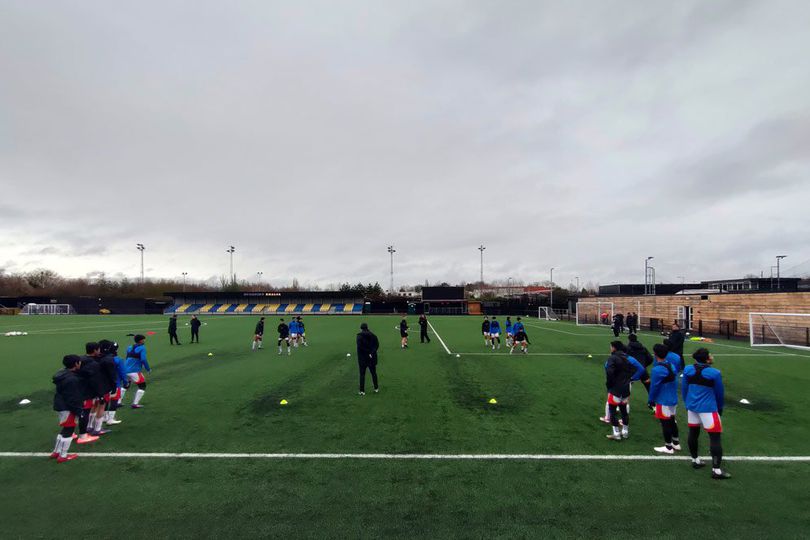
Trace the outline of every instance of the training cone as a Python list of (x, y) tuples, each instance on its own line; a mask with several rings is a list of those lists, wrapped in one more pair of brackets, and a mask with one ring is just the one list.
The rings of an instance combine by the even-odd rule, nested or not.
[(208, 354), (209, 357), (213, 356), (213, 354), (214, 353), (210, 352)]
[(280, 401), (280, 405), (287, 405), (288, 403), (289, 402), (285, 399), (283, 399)]
[(497, 400), (495, 398), (491, 398), (488, 402), (490, 404), (497, 404)]
[(587, 355), (587, 358), (590, 358), (588, 359), (592, 358), (592, 355), (588, 354), (590, 355)]

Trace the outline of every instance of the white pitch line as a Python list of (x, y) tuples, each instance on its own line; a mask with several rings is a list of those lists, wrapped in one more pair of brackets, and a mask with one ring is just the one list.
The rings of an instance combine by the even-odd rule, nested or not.
[[(584, 356), (591, 355), (605, 358), (611, 355), (607, 352), (603, 351), (599, 352), (583, 353), (559, 352), (540, 352), (536, 353), (532, 352), (526, 353), (515, 353), (511, 354), (507, 351), (482, 352), (457, 352), (457, 354), (469, 356), (471, 355), (478, 356), (505, 355), (510, 356)], [(717, 353), (712, 356), (727, 358), (728, 357), (761, 357), (761, 355), (754, 353)]]
[(448, 355), (451, 355), (452, 353), (443, 340), (431, 323), (429, 319), (427, 322), (429, 326), (438, 340), (439, 340)]
[[(555, 461), (688, 461), (690, 456), (631, 455), (545, 454), (407, 454), (373, 453), (360, 454), (356, 453), (218, 453), (124, 452), (80, 452), (79, 456), (89, 458), (125, 459), (129, 458), (150, 459), (261, 459), (274, 460), (297, 459), (324, 460), (457, 460), (500, 461), (538, 461), (542, 460)], [(785, 462), (810, 462), (810, 456), (724, 456), (724, 461)], [(0, 452), (0, 458), (45, 458), (51, 455), (46, 452)]]

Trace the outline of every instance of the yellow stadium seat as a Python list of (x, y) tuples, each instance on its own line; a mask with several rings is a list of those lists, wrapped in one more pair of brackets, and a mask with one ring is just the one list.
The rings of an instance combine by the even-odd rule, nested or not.
[(247, 308), (248, 304), (240, 304), (236, 306), (235, 312), (242, 313)]
[(305, 313), (309, 313), (311, 312), (314, 305), (315, 304), (310, 303), (309, 304), (305, 304), (305, 305), (302, 311)]

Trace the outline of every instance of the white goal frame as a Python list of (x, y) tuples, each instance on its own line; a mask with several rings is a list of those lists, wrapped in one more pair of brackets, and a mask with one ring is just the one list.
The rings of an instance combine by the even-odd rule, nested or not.
[(67, 315), (76, 314), (71, 304), (44, 304), (28, 303), (20, 311), (20, 315)]
[[(785, 343), (781, 336), (774, 329), (773, 324), (765, 319), (764, 323), (779, 342), (777, 343), (755, 343), (756, 332), (755, 329), (761, 324), (761, 320), (755, 322), (754, 318), (760, 316), (777, 318), (778, 317), (784, 317), (794, 319), (798, 318), (807, 319), (807, 325), (804, 327), (805, 331), (805, 344), (808, 339), (807, 332), (810, 332), (810, 313), (785, 313), (749, 312), (749, 337), (751, 347), (769, 347), (780, 346), (803, 350), (810, 350), (810, 346), (806, 345), (800, 345), (793, 343)], [(787, 328), (795, 328), (798, 330), (797, 335), (801, 333), (800, 326), (794, 326), (792, 325)]]
[(555, 321), (558, 320), (553, 311), (550, 307), (542, 306), (538, 308), (538, 319), (543, 320)]
[[(609, 307), (610, 308), (609, 315), (609, 325), (612, 325), (613, 317), (615, 313), (614, 309), (615, 307), (613, 302), (601, 301), (578, 301), (576, 305), (576, 326), (603, 326), (599, 318), (602, 312), (602, 306)], [(584, 306), (587, 305), (593, 305), (597, 306), (597, 323), (583, 322), (580, 319), (580, 306)]]

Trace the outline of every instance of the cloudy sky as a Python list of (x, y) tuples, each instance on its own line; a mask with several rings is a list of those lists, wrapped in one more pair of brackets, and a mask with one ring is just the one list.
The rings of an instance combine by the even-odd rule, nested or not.
[(545, 280), (552, 265), (556, 282), (642, 282), (645, 256), (654, 256), (660, 282), (732, 277), (769, 270), (776, 254), (787, 254), (786, 269), (810, 259), (810, 3), (799, 1), (498, 1), (301, 2), (243, 1), (41, 2), (0, 0), (0, 267), (12, 272), (47, 267), (75, 277), (98, 271), (135, 276), (140, 272), (136, 243), (146, 243), (146, 276), (208, 278), (228, 273), (227, 246), (236, 245), (236, 275), (250, 279), (260, 270), (271, 283), (388, 282), (388, 244), (396, 246), (396, 283), (475, 281), (479, 272), (478, 244), (485, 244), (486, 279)]

